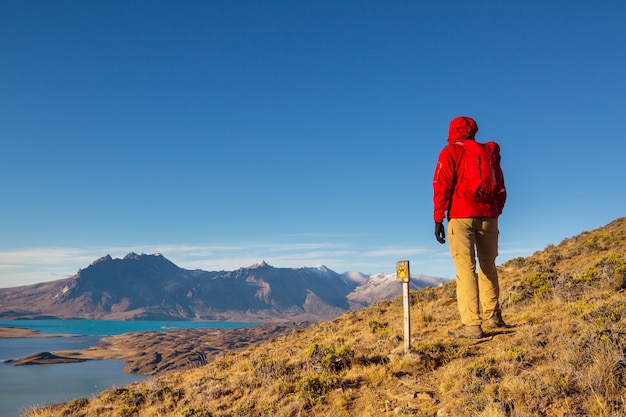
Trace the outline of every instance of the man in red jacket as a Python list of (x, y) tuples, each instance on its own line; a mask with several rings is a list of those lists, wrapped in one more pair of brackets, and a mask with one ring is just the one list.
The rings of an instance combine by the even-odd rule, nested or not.
[[(507, 197), (502, 174), (497, 183), (502, 184), (493, 200), (485, 202), (470, 198), (458, 189), (463, 184), (466, 165), (464, 163), (465, 149), (463, 144), (467, 141), (474, 141), (478, 127), (475, 121), (468, 117), (457, 117), (450, 122), (448, 142), (439, 155), (433, 179), (435, 235), (439, 243), (445, 243), (444, 217), (448, 217), (448, 234), (450, 250), (455, 267), (457, 300), (462, 324), (460, 328), (447, 332), (454, 337), (479, 338), (484, 336), (481, 325), (485, 319), (487, 328), (507, 327), (502, 318), (499, 300), (499, 284), (495, 260), (498, 254), (498, 218), (502, 211)], [(476, 271), (476, 255), (479, 262), (478, 275)]]

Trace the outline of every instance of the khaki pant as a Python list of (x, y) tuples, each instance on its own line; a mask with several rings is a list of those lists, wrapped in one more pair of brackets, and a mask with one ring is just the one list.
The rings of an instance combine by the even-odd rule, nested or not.
[[(456, 272), (456, 287), (458, 306), (463, 325), (481, 325), (481, 307), (484, 320), (490, 319), (495, 313), (500, 313), (499, 296), (499, 285), (495, 260), (498, 254), (498, 218), (453, 218), (448, 221), (448, 237), (450, 249)], [(476, 254), (478, 258), (479, 266), (478, 275), (476, 272)]]

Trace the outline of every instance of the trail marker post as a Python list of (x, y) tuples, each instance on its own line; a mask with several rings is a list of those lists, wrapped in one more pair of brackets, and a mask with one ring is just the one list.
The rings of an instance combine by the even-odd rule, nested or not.
[(410, 271), (409, 260), (396, 261), (396, 276), (398, 282), (402, 283), (402, 287), (404, 311), (404, 350), (405, 354), (409, 353), (411, 347), (410, 344), (410, 304), (409, 293)]

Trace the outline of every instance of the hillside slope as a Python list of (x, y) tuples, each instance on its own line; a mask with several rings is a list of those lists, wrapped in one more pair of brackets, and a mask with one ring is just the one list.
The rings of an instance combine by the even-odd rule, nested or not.
[(512, 328), (487, 332), (487, 337), (476, 341), (452, 339), (447, 336), (447, 330), (458, 325), (454, 283), (412, 292), (412, 353), (404, 355), (401, 348), (403, 337), (402, 300), (382, 301), (357, 312), (349, 312), (331, 321), (238, 351), (226, 353), (207, 365), (183, 372), (171, 372), (137, 384), (108, 390), (91, 399), (78, 399), (70, 402), (32, 411), (28, 417), (71, 416), (167, 416), (202, 417), (251, 416), (544, 416), (626, 416), (626, 307), (623, 290), (626, 285), (626, 218), (620, 218), (602, 228), (579, 235), (527, 257), (512, 260), (500, 266), (504, 314)]

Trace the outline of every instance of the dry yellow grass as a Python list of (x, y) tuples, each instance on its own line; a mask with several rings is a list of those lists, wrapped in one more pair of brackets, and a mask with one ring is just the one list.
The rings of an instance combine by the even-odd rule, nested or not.
[(76, 416), (224, 417), (369, 416), (478, 416), (484, 417), (517, 416), (626, 416), (626, 307), (623, 290), (626, 286), (626, 219), (621, 218), (604, 227), (547, 247), (527, 258), (513, 259), (500, 267), (504, 318), (515, 327), (487, 332), (489, 337), (476, 341), (450, 339), (446, 331), (458, 324), (454, 283), (411, 293), (412, 353), (403, 355), (402, 299), (379, 302), (358, 312), (349, 312), (331, 321), (239, 351), (224, 354), (205, 366), (183, 372), (174, 372), (154, 377), (145, 382), (107, 390), (93, 398), (76, 400), (30, 411), (27, 417)]

